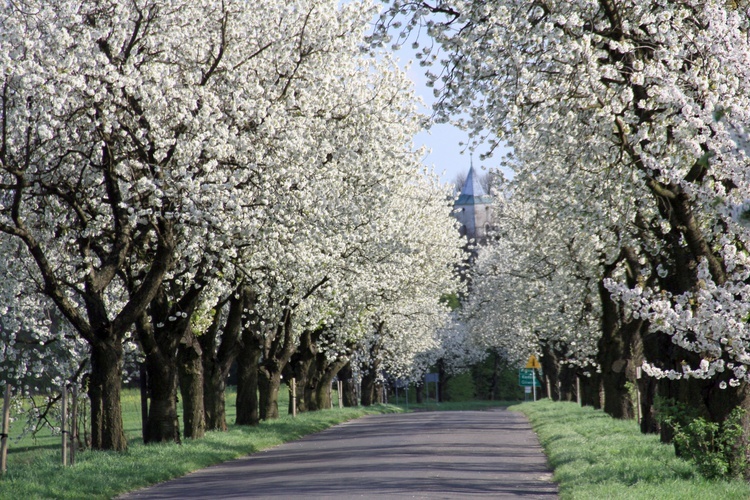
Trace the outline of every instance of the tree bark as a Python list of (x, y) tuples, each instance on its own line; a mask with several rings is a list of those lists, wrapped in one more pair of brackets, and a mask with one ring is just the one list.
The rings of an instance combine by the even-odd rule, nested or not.
[(249, 288), (242, 284), (229, 298), (229, 308), (224, 326), (219, 336), (221, 317), (220, 309), (216, 314), (210, 328), (199, 339), (202, 350), (202, 359), (204, 375), (204, 386), (203, 390), (206, 425), (208, 430), (227, 431), (225, 400), (226, 382), (231, 366), (237, 358), (241, 348), (239, 340), (245, 311), (253, 307), (253, 296)]
[(119, 451), (125, 451), (127, 447), (122, 418), (121, 399), (121, 378), (123, 363), (123, 348), (119, 339), (115, 339), (101, 340), (91, 343), (91, 367), (88, 393), (91, 404), (91, 427), (92, 431), (91, 444), (93, 449), (99, 449)]
[(259, 375), (260, 419), (264, 420), (275, 419), (279, 417), (278, 398), (282, 372), (288, 363), (296, 348), (293, 336), (292, 325), (292, 308), (287, 300), (282, 306), (283, 313), (282, 320), (277, 326), (274, 335), (268, 337), (264, 345), (263, 360), (260, 365)]
[(266, 366), (261, 366), (259, 373), (259, 399), (260, 419), (263, 420), (277, 419), (279, 417), (278, 400), (281, 378), (281, 370), (272, 368), (270, 369)]
[(353, 372), (351, 368), (351, 364), (347, 363), (339, 372), (339, 377), (342, 382), (343, 398), (343, 403), (344, 407), (356, 407), (358, 404), (355, 385), (353, 379)]
[(259, 380), (259, 362), (262, 350), (259, 338), (252, 331), (244, 330), (242, 337), (242, 345), (237, 359), (238, 369), (238, 381), (236, 407), (237, 407), (236, 420), (236, 425), (259, 425), (259, 400), (258, 396)]
[(178, 372), (184, 417), (183, 430), (185, 438), (197, 439), (204, 437), (206, 428), (204, 415), (203, 376), (203, 371), (201, 359), (201, 347), (191, 327), (189, 327), (178, 349)]
[(416, 403), (419, 404), (423, 404), (425, 399), (425, 383), (421, 381), (415, 384), (415, 393)]
[(601, 336), (598, 343), (598, 359), (601, 369), (601, 380), (605, 396), (604, 401), (604, 411), (614, 418), (634, 418), (634, 412), (627, 386), (627, 371), (629, 364), (632, 365), (630, 358), (630, 343), (632, 335), (632, 330), (639, 328), (641, 321), (632, 321), (628, 324), (624, 324), (618, 305), (611, 299), (609, 291), (605, 287), (602, 280), (599, 284), (600, 297), (602, 304), (602, 321)]
[[(150, 396), (149, 415), (143, 440), (148, 443), (155, 442), (180, 441), (180, 429), (177, 408), (178, 374), (178, 350), (190, 327), (190, 320), (199, 301), (202, 287), (189, 286), (179, 300), (173, 301), (169, 299), (165, 286), (162, 285), (151, 302), (149, 308), (149, 314), (143, 313), (137, 319), (136, 325), (140, 343), (146, 358)], [(190, 401), (189, 406), (197, 403)]]
[(147, 431), (143, 434), (148, 439), (145, 443), (158, 442), (180, 442), (180, 430), (177, 412), (177, 371), (175, 363), (165, 363), (157, 356), (147, 356), (146, 363), (148, 374), (150, 401), (147, 425)]
[(375, 370), (371, 368), (362, 376), (361, 385), (361, 404), (364, 406), (370, 406), (376, 403), (376, 382), (377, 374)]
[[(319, 381), (315, 392), (318, 409), (326, 409), (332, 407), (332, 384), (333, 380), (342, 368), (349, 363), (346, 358), (340, 358), (332, 363), (326, 363), (326, 367)], [(322, 354), (318, 354), (319, 357), (326, 357)]]
[[(315, 410), (315, 403), (312, 397), (314, 393), (315, 384), (314, 379), (315, 368), (314, 364), (318, 351), (316, 343), (320, 335), (319, 331), (314, 331), (306, 330), (301, 334), (299, 345), (291, 358), (287, 369), (288, 373), (296, 379), (297, 409), (299, 413)], [(291, 399), (289, 413), (291, 414)]]
[(600, 376), (595, 373), (582, 373), (580, 375), (581, 397), (582, 405), (587, 406), (591, 406), (597, 409), (601, 409), (600, 390)]
[(438, 402), (443, 402), (447, 401), (447, 386), (450, 379), (451, 378), (448, 374), (445, 369), (445, 363), (442, 358), (437, 361), (438, 381), (439, 379), (437, 394)]
[(144, 313), (138, 321), (138, 330), (140, 343), (145, 355), (149, 398), (148, 419), (144, 427), (143, 434), (144, 443), (173, 441), (180, 442), (180, 432), (177, 414), (177, 371), (176, 352), (178, 343), (175, 338), (174, 328), (179, 325), (172, 324), (155, 330)]

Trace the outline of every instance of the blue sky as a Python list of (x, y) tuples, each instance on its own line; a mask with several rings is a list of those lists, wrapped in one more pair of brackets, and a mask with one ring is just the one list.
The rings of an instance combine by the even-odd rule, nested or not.
[[(472, 160), (469, 150), (462, 144), (468, 142), (468, 133), (450, 124), (437, 124), (432, 126), (430, 130), (419, 133), (414, 140), (415, 148), (426, 147), (428, 151), (423, 160), (424, 165), (433, 167), (443, 183), (452, 182), (458, 174), (468, 172)], [(431, 107), (435, 100), (433, 93), (433, 89), (426, 86), (425, 68), (420, 66), (412, 46), (413, 38), (400, 40), (401, 48), (393, 53), (395, 58), (400, 61), (400, 66), (407, 69), (407, 73), (414, 83), (415, 92), (424, 102), (425, 107), (421, 111), (427, 115), (431, 114)], [(474, 154), (473, 163), (478, 172), (482, 172), (489, 168), (494, 168), (498, 166), (506, 150), (500, 147), (488, 161), (481, 161), (478, 154)], [(393, 32), (394, 38), (398, 36), (397, 32)], [(509, 171), (505, 174), (513, 176)]]
[[(468, 142), (468, 133), (450, 124), (434, 124), (430, 130), (421, 132), (415, 137), (414, 142), (416, 148), (424, 146), (429, 150), (423, 160), (424, 164), (433, 167), (443, 183), (452, 182), (458, 174), (468, 172), (472, 160), (469, 150), (462, 144)], [(434, 101), (433, 89), (426, 86), (425, 68), (419, 66), (418, 62), (414, 60), (407, 71), (415, 86), (415, 93), (424, 100), (425, 108), (421, 111), (426, 114), (431, 114), (431, 106)], [(482, 167), (489, 168), (497, 167), (505, 149), (500, 149), (493, 157), (486, 161), (481, 161), (478, 154), (474, 154), (473, 163), (478, 172), (483, 172)], [(403, 48), (394, 54), (401, 62), (402, 67), (407, 65), (414, 52), (405, 43)]]
[[(437, 174), (441, 175), (442, 182), (452, 182), (456, 175), (468, 171), (471, 160), (469, 151), (461, 143), (467, 143), (468, 133), (450, 124), (435, 124), (429, 129), (421, 132), (414, 138), (415, 148), (425, 146), (428, 150), (423, 162), (429, 166), (433, 166)], [(425, 104), (425, 108), (421, 111), (428, 115), (431, 111), (431, 106), (434, 101), (433, 90), (425, 85), (426, 79), (423, 73), (425, 69), (417, 64), (412, 64), (408, 70), (408, 74), (414, 82), (416, 94), (421, 97)], [(403, 61), (409, 56), (408, 51), (404, 49), (395, 54)], [(474, 165), (479, 166), (478, 157)]]

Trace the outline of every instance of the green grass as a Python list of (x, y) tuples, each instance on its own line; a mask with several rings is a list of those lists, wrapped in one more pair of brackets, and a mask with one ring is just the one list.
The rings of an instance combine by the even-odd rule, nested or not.
[(612, 419), (602, 411), (587, 407), (580, 407), (574, 403), (554, 402), (544, 399), (534, 403), (524, 403), (510, 408), (522, 412), (528, 416), (548, 457), (549, 464), (554, 470), (554, 480), (559, 483), (561, 499), (597, 499), (660, 500), (693, 498), (708, 499), (750, 499), (750, 486), (742, 481), (709, 481), (699, 475), (694, 465), (676, 457), (672, 446), (660, 443), (658, 436), (641, 434), (634, 421)]
[[(122, 397), (124, 423), (129, 442), (129, 450), (124, 453), (92, 451), (78, 452), (76, 466), (63, 468), (60, 463), (59, 437), (46, 434), (35, 441), (29, 437), (11, 444), (8, 462), (8, 472), (0, 481), (0, 499), (22, 498), (27, 500), (41, 498), (70, 499), (103, 499), (182, 475), (207, 466), (263, 450), (327, 428), (333, 425), (368, 414), (401, 411), (398, 407), (383, 405), (366, 408), (346, 408), (299, 414), (296, 419), (286, 415), (277, 420), (262, 422), (258, 427), (245, 427), (230, 425), (228, 432), (209, 432), (205, 438), (197, 440), (185, 440), (181, 445), (171, 444), (143, 445), (141, 440), (140, 407), (137, 391), (126, 391)], [(230, 391), (227, 395), (228, 422), (234, 422), (235, 393)], [(286, 399), (279, 401), (281, 414), (286, 414)]]

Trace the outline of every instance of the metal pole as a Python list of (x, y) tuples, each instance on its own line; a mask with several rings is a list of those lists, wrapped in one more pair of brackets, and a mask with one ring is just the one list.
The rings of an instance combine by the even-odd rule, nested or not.
[(582, 404), (581, 390), (580, 383), (580, 377), (576, 375), (576, 384), (577, 402), (580, 407)]
[(536, 399), (536, 378), (535, 371), (532, 367), (532, 386), (533, 400), (535, 403)]
[(338, 395), (338, 399), (339, 409), (343, 409), (343, 381), (339, 380), (337, 382)]
[(7, 470), (7, 457), (8, 437), (10, 429), (10, 420), (9, 416), (10, 412), (10, 403), (11, 385), (6, 383), (3, 408), (3, 416), (2, 420), (3, 424), (0, 442), (0, 474), (4, 474)]

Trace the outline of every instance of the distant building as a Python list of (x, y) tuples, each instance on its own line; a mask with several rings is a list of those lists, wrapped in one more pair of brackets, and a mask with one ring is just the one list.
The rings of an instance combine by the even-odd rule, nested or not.
[(469, 170), (466, 180), (454, 205), (454, 215), (460, 224), (459, 231), (462, 236), (466, 236), (469, 241), (473, 240), (480, 245), (486, 243), (492, 224), (492, 197), (486, 193), (479, 181), (472, 164)]

